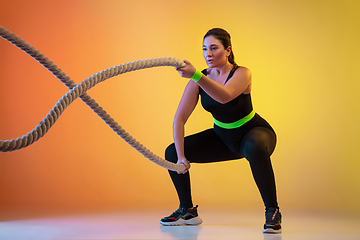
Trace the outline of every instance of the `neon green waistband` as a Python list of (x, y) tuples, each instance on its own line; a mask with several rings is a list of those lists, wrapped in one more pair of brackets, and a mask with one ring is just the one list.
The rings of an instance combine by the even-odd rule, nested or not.
[(255, 111), (253, 109), (252, 112), (243, 118), (235, 122), (229, 123), (224, 123), (219, 121), (214, 118), (214, 123), (218, 126), (222, 128), (228, 129), (232, 129), (237, 128), (243, 125), (252, 119), (255, 115)]

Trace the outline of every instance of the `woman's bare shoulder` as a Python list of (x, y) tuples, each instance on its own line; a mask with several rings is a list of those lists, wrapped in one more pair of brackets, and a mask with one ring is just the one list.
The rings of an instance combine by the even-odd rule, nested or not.
[(235, 70), (234, 75), (241, 76), (241, 75), (244, 76), (249, 76), (247, 77), (251, 78), (251, 73), (250, 69), (246, 68), (248, 67), (242, 66), (240, 66)]

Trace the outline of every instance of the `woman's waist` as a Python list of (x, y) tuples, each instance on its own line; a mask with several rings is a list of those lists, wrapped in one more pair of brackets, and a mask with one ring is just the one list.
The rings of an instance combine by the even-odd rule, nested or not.
[(254, 110), (250, 110), (252, 111), (245, 116), (241, 118), (234, 120), (236, 121), (229, 122), (221, 121), (217, 119), (213, 116), (214, 124), (219, 127), (221, 128), (228, 129), (233, 129), (238, 128), (242, 126), (251, 120), (255, 115), (256, 114)]
[(253, 117), (248, 121), (242, 125), (236, 128), (225, 128), (218, 126), (215, 122), (214, 125), (214, 130), (220, 138), (224, 140), (225, 141), (234, 142), (232, 141), (237, 141), (240, 139), (242, 139), (249, 130), (256, 127), (262, 127), (267, 128), (274, 132), (274, 131), (270, 124), (257, 113), (255, 112)]

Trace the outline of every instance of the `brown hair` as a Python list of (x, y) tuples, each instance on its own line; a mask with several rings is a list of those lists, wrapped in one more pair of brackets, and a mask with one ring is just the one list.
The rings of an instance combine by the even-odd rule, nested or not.
[[(203, 39), (203, 41), (206, 37), (211, 36), (213, 36), (221, 42), (225, 49), (226, 49), (230, 46), (232, 46), (231, 43), (231, 39), (230, 35), (226, 30), (219, 28), (212, 28), (214, 29), (210, 29), (205, 35)], [(228, 58), (228, 61), (232, 64), (236, 66), (234, 55), (232, 49), (231, 52)]]

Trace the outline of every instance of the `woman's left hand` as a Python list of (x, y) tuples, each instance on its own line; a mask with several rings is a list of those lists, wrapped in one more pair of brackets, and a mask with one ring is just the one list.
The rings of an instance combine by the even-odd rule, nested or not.
[(181, 68), (179, 68), (177, 67), (176, 69), (182, 77), (187, 78), (191, 78), (194, 74), (196, 70), (196, 69), (189, 61), (185, 60), (184, 59), (184, 63), (186, 63), (186, 66)]

